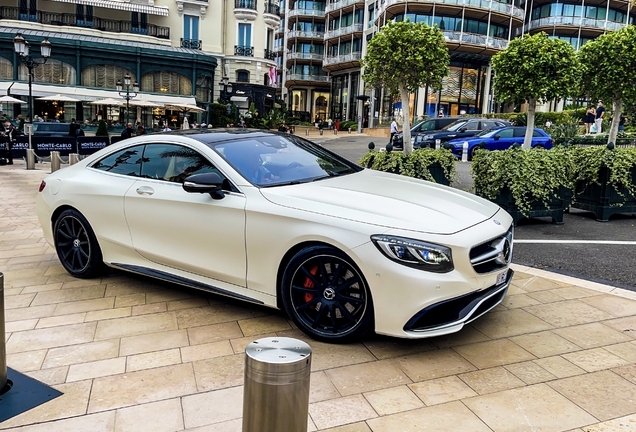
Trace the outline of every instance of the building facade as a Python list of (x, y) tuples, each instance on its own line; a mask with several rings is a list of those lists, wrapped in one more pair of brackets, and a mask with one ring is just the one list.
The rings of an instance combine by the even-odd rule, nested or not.
[[(127, 2), (112, 0), (0, 0), (0, 90), (23, 99), (27, 93), (28, 71), (14, 51), (13, 39), (19, 32), (31, 45), (31, 54), (39, 63), (39, 44), (45, 37), (53, 44), (52, 53), (47, 62), (35, 68), (33, 77), (34, 115), (53, 117), (57, 115), (68, 121), (72, 117), (83, 119), (123, 117), (120, 107), (93, 105), (94, 100), (109, 98), (123, 100), (115, 86), (127, 75), (139, 85), (139, 94), (129, 102), (148, 107), (134, 106), (131, 117), (142, 119), (147, 123), (163, 120), (179, 122), (185, 113), (196, 121), (209, 121), (209, 105), (224, 97), (244, 110), (253, 102), (261, 113), (273, 106), (276, 83), (269, 80), (269, 69), (275, 67), (274, 34), (280, 22), (278, 5), (272, 0), (229, 0), (218, 2), (203, 0), (134, 0)], [(77, 103), (40, 101), (39, 97), (58, 94), (81, 100)], [(203, 111), (189, 109), (182, 106), (195, 104)], [(3, 109), (27, 111), (17, 105)], [(230, 86), (222, 84), (223, 78), (227, 78)]]
[[(631, 11), (631, 0), (439, 0), (327, 0), (322, 15), (323, 3), (312, 2), (311, 20), (300, 19), (302, 28), (308, 20), (312, 24), (310, 38), (299, 40), (298, 19), (287, 19), (287, 25), (279, 28), (280, 48), (284, 47), (282, 94), (287, 93), (294, 111), (304, 107), (307, 116), (347, 120), (361, 120), (365, 127), (387, 122), (394, 115), (403, 116), (400, 101), (380, 89), (369, 88), (362, 79), (360, 61), (373, 34), (390, 20), (420, 22), (438, 26), (443, 33), (451, 56), (450, 73), (444, 80), (442, 90), (435, 91), (424, 87), (411, 95), (411, 119), (418, 116), (478, 114), (502, 109), (492, 91), (492, 72), (489, 61), (493, 55), (506, 48), (512, 38), (543, 31), (552, 37), (568, 40), (577, 50), (586, 42), (607, 31), (614, 30), (633, 22), (635, 14)], [(298, 5), (307, 5), (297, 1), (280, 10), (285, 14), (299, 16)], [(324, 113), (316, 102), (325, 93), (329, 109)], [(299, 81), (296, 72), (301, 70), (315, 79)], [(324, 21), (324, 37), (320, 38), (321, 26)], [(310, 15), (303, 12), (303, 18)], [(298, 54), (299, 47), (303, 54)]]

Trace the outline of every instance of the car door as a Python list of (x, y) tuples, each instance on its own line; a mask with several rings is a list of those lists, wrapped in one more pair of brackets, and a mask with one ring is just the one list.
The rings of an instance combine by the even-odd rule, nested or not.
[(457, 138), (464, 137), (471, 137), (475, 135), (480, 129), (479, 128), (479, 123), (481, 123), (477, 120), (473, 120), (475, 121), (469, 121), (458, 131)]
[(514, 128), (513, 137), (513, 144), (516, 144), (523, 145), (527, 128), (525, 127), (516, 127)]
[(492, 144), (492, 150), (503, 150), (511, 147), (514, 142), (514, 128), (509, 127), (502, 129), (493, 136)]
[[(175, 144), (151, 143), (144, 149), (141, 177), (126, 194), (125, 210), (134, 248), (143, 256), (153, 262), (244, 287), (246, 274), (245, 233), (245, 198), (208, 159), (195, 149)], [(213, 199), (209, 194), (189, 193), (183, 190), (182, 183), (188, 175), (215, 171), (224, 180), (228, 191), (222, 199)]]

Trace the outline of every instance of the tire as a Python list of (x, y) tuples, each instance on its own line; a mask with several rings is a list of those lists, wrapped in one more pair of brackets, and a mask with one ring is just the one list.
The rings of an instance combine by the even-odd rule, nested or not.
[(373, 327), (373, 303), (367, 283), (360, 271), (346, 254), (337, 249), (327, 246), (312, 246), (301, 250), (290, 260), (285, 269), (282, 280), (281, 295), (286, 312), (300, 329), (313, 338), (325, 342), (348, 342), (359, 339)]
[(539, 144), (533, 147), (535, 149), (545, 150), (545, 147), (543, 145)]
[(476, 145), (472, 147), (469, 152), (469, 158), (471, 161), (474, 157), (477, 151), (477, 150), (482, 149), (477, 145)]
[(60, 261), (69, 274), (78, 278), (91, 278), (97, 276), (102, 272), (104, 267), (103, 262), (102, 253), (94, 233), (88, 222), (81, 213), (73, 209), (69, 209), (64, 211), (59, 215), (54, 224), (53, 232), (55, 247)]

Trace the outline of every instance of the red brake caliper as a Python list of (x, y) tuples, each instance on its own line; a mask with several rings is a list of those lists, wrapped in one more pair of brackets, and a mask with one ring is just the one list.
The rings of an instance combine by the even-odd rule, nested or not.
[[(314, 284), (309, 277), (306, 277), (306, 279), (304, 283), (304, 287), (307, 288), (314, 288)], [(304, 293), (305, 301), (307, 303), (314, 299), (314, 294), (310, 293)], [(311, 269), (310, 272), (311, 275), (314, 276), (316, 275), (318, 268), (317, 264), (316, 266)]]

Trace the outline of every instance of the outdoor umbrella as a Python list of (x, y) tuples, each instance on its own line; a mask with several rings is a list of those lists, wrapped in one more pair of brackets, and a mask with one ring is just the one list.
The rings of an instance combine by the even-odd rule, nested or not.
[(0, 97), (0, 103), (14, 104), (21, 103), (19, 104), (24, 104), (28, 102), (6, 95), (4, 96)]
[(78, 99), (66, 96), (59, 94), (49, 96), (36, 98), (39, 100), (51, 101), (68, 102), (81, 102), (81, 99)]
[(119, 100), (112, 98), (105, 98), (107, 99), (103, 99), (95, 101), (89, 102), (90, 104), (95, 105), (119, 106), (123, 105), (124, 101), (123, 100)]
[(189, 104), (176, 104), (172, 103), (174, 104), (167, 104), (165, 105), (165, 109), (171, 110), (175, 110), (179, 111), (188, 112), (192, 111), (193, 112), (202, 112), (206, 110), (195, 105)]

